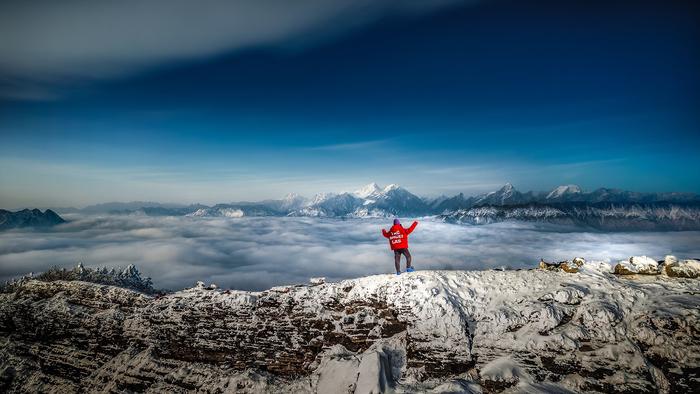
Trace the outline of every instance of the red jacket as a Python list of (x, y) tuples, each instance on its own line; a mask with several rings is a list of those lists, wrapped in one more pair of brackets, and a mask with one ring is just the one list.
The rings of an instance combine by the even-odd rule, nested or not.
[(383, 236), (389, 239), (390, 246), (392, 250), (408, 248), (408, 235), (414, 230), (418, 223), (417, 221), (414, 221), (410, 227), (406, 229), (400, 224), (393, 225), (388, 232), (386, 230), (382, 229)]

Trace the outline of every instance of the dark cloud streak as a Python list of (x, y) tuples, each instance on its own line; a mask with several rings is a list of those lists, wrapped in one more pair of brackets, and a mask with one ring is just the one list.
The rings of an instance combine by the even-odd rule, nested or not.
[(25, 100), (42, 100), (56, 98), (52, 87), (86, 81), (124, 76), (163, 64), (204, 58), (251, 47), (295, 45), (314, 42), (357, 28), (388, 15), (428, 12), (459, 1), (455, 0), (421, 1), (369, 0), (235, 1), (208, 0), (196, 2), (181, 0), (99, 2), (82, 0), (52, 1), (10, 1), (0, 3), (0, 95)]

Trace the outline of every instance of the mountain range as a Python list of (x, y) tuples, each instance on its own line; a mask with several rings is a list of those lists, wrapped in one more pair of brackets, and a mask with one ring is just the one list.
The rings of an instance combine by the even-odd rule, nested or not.
[[(454, 223), (483, 224), (510, 220), (580, 225), (607, 230), (689, 230), (700, 229), (700, 196), (693, 193), (643, 193), (607, 188), (585, 191), (576, 185), (561, 185), (549, 191), (535, 192), (519, 192), (510, 182), (495, 191), (474, 196), (458, 195), (422, 198), (395, 184), (382, 187), (373, 182), (353, 192), (320, 193), (309, 199), (292, 192), (280, 199), (251, 202), (238, 202), (218, 204), (211, 206), (201, 204), (183, 205), (152, 202), (105, 203), (81, 208), (59, 208), (59, 213), (110, 214), (140, 214), (156, 216), (230, 217), (259, 216), (323, 217), (330, 218), (403, 217), (434, 216), (441, 220)], [(45, 226), (61, 223), (62, 219), (52, 211), (26, 210), (14, 212), (0, 210), (0, 229), (30, 226)]]
[(486, 224), (507, 221), (534, 222), (541, 222), (591, 228), (608, 231), (623, 231), (700, 230), (700, 203), (673, 203), (660, 201), (640, 203), (634, 202), (602, 202), (592, 203), (572, 202), (545, 204), (529, 203), (531, 204), (497, 206), (493, 205), (479, 206), (447, 212), (437, 216), (441, 220), (452, 223), (463, 224)]
[(138, 212), (155, 216), (226, 216), (230, 217), (251, 216), (302, 216), (325, 217), (376, 217), (445, 215), (455, 211), (487, 206), (496, 207), (511, 207), (527, 205), (546, 206), (608, 204), (619, 204), (626, 206), (633, 204), (693, 204), (700, 203), (700, 196), (694, 193), (646, 193), (607, 188), (600, 188), (589, 192), (583, 191), (578, 185), (561, 185), (549, 191), (537, 192), (519, 192), (510, 182), (495, 191), (474, 196), (466, 196), (462, 193), (452, 196), (443, 196), (432, 198), (421, 198), (395, 183), (382, 187), (373, 182), (353, 192), (329, 193), (320, 193), (308, 199), (292, 192), (281, 199), (253, 202), (238, 202), (218, 204), (211, 206), (199, 204), (188, 205), (164, 204), (152, 202), (108, 203), (89, 206), (82, 209), (68, 208), (58, 208), (58, 212), (105, 213), (133, 213)]

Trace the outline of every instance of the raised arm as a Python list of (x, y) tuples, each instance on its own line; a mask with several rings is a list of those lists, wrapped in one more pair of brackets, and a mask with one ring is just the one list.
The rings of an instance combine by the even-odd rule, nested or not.
[(382, 233), (384, 237), (389, 238), (390, 236), (390, 234), (384, 229), (382, 229)]
[(406, 228), (406, 233), (409, 234), (415, 229), (418, 223), (417, 221), (414, 221), (411, 226), (407, 229)]

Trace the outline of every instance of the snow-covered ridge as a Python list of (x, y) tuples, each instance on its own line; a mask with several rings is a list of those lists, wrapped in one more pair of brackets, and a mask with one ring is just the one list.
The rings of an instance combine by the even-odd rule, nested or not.
[(629, 204), (613, 203), (609, 204), (567, 204), (545, 205), (533, 204), (517, 206), (485, 206), (462, 209), (439, 215), (439, 219), (453, 223), (476, 224), (485, 224), (511, 220), (516, 221), (531, 221), (573, 225), (591, 227), (604, 230), (696, 230), (700, 229), (700, 205), (690, 204), (657, 203), (641, 204), (633, 203)]
[(203, 285), (156, 298), (116, 287), (80, 282), (28, 280), (12, 293), (0, 295), (0, 372), (4, 391), (143, 391), (162, 392), (193, 391), (361, 393), (378, 392), (688, 392), (697, 387), (693, 375), (700, 367), (700, 280), (657, 275), (644, 277), (613, 275), (605, 263), (585, 262), (575, 274), (545, 270), (509, 271), (423, 271), (401, 275), (379, 275), (332, 283), (317, 279), (310, 285), (283, 286), (260, 292), (229, 291)]
[(186, 216), (203, 217), (205, 216), (222, 217), (239, 218), (245, 216), (243, 210), (235, 208), (216, 207), (214, 208), (202, 208), (192, 213), (186, 215)]

